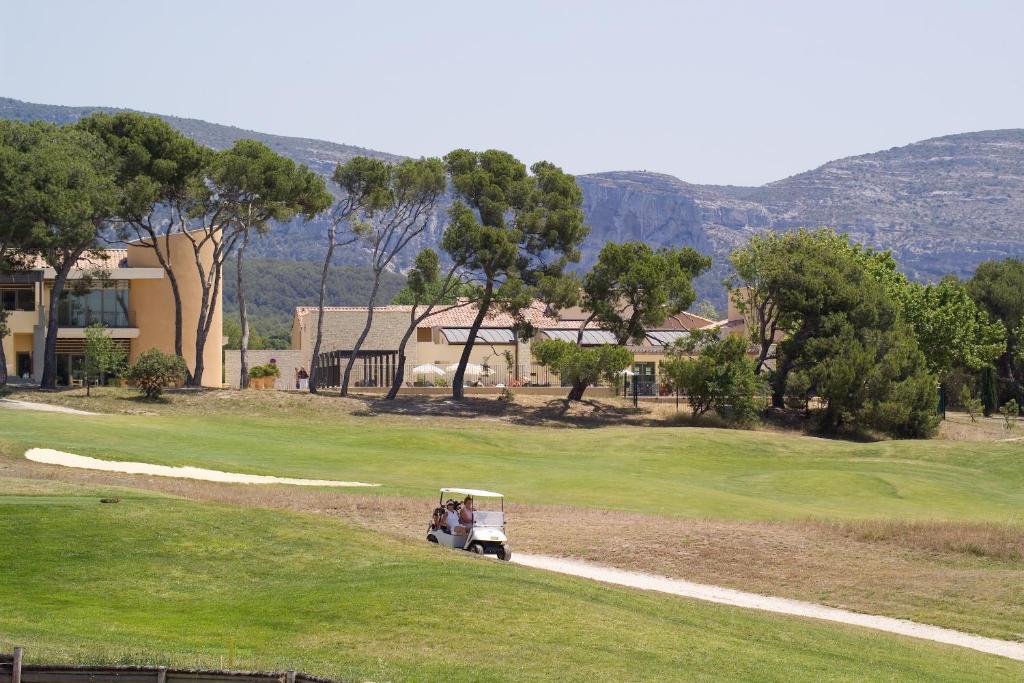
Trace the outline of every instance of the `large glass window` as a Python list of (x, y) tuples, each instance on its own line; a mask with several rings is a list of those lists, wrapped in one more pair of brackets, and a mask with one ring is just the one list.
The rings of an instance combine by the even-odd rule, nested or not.
[(126, 285), (114, 285), (83, 291), (66, 291), (62, 293), (58, 305), (58, 324), (62, 327), (85, 327), (98, 322), (110, 327), (131, 327), (128, 312), (128, 303), (129, 291)]
[(32, 311), (35, 307), (35, 293), (33, 288), (6, 288), (0, 290), (0, 307), (8, 311)]

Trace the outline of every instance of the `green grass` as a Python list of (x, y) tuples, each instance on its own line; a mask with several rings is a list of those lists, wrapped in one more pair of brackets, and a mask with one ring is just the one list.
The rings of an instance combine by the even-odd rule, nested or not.
[(438, 421), (432, 418), (390, 417), (207, 414), (70, 416), (58, 414), (0, 411), (0, 450), (15, 458), (34, 445), (104, 458), (204, 467), (250, 473), (365, 481), (383, 484), (380, 493), (431, 497), (440, 485), (461, 485), (501, 490), (519, 502), (549, 502), (661, 514), (737, 519), (864, 518), (939, 519), (1024, 523), (1024, 443), (913, 441), (855, 443), (775, 433), (695, 428), (607, 427), (593, 429), (509, 426), (493, 420)]
[[(321, 517), (195, 503), (123, 489), (82, 488), (0, 478), (0, 650), (23, 644), (30, 661), (116, 662), (255, 669), (299, 669), (318, 674), (377, 680), (978, 680), (1022, 680), (1022, 663), (946, 646), (815, 621), (781, 617), (611, 587), (466, 556), (424, 544), (410, 546)], [(119, 504), (99, 504), (99, 495), (121, 496)]]

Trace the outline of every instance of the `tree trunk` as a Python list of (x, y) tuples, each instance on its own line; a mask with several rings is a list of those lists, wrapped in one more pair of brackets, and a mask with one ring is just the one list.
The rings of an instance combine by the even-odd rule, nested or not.
[(317, 329), (309, 374), (309, 393), (314, 394), (318, 393), (319, 369), (319, 356), (322, 342), (324, 313), (326, 294), (327, 278), (335, 247), (334, 233), (332, 229), (329, 244), (322, 269), (319, 295)]
[(49, 306), (47, 313), (47, 329), (44, 344), (44, 354), (43, 370), (40, 385), (42, 389), (56, 389), (56, 345), (58, 330), (58, 303), (65, 286), (68, 275), (86, 249), (82, 247), (67, 255), (61, 263), (61, 267), (57, 270), (51, 290)]
[(237, 275), (237, 281), (236, 288), (239, 311), (241, 335), (240, 346), (240, 388), (245, 389), (249, 386), (247, 355), (249, 336), (249, 328), (244, 291), (243, 264), (245, 251), (249, 238), (249, 234), (246, 230), (236, 255)]
[(399, 345), (398, 352), (398, 359), (394, 377), (388, 393), (385, 398), (388, 400), (395, 400), (404, 380), (404, 372), (406, 360), (405, 349), (410, 338), (417, 325), (415, 318), (405, 333)]
[(341, 381), (340, 396), (347, 396), (351, 372), (355, 362), (356, 357), (370, 330), (372, 325), (375, 301), (378, 292), (381, 275), (381, 270), (375, 270), (374, 277), (374, 282), (369, 299), (367, 315), (363, 330), (354, 345), (349, 356)]
[[(3, 347), (4, 334), (0, 334), (0, 387), (5, 386), (8, 382), (6, 354)], [(4, 322), (0, 319), (0, 326), (1, 328)], [(2, 315), (1, 311), (0, 315)]]
[(461, 400), (465, 397), (463, 384), (465, 373), (477, 334), (487, 314), (493, 291), (493, 282), (489, 277), (479, 307), (478, 313), (472, 325), (455, 374), (453, 378), (452, 391), (453, 400)]
[(568, 401), (581, 401), (584, 393), (587, 387), (587, 383), (582, 381), (574, 382), (568, 395)]
[(785, 409), (785, 397), (786, 383), (789, 373), (792, 368), (792, 362), (783, 354), (780, 358), (777, 352), (777, 367), (772, 379), (772, 407), (778, 409)]
[[(157, 256), (158, 261), (166, 274), (171, 288), (174, 305), (175, 322), (174, 333), (174, 353), (179, 357), (184, 358), (183, 349), (183, 325), (182, 302), (179, 284), (173, 268), (173, 262), (170, 250), (170, 225), (164, 237), (164, 247), (166, 254), (162, 252), (155, 231), (150, 233), (151, 247)], [(185, 385), (192, 385), (192, 376), (186, 365), (186, 374)], [(142, 239), (142, 245), (147, 244)]]
[(194, 369), (192, 373), (192, 381), (190, 386), (198, 387), (202, 386), (204, 367), (204, 355), (206, 339), (206, 335), (204, 331), (205, 325), (205, 319), (211, 315), (209, 311), (210, 305), (209, 300), (210, 286), (206, 283), (202, 283), (202, 290), (201, 294), (202, 298), (197, 325), (197, 331), (195, 349), (195, 358)]

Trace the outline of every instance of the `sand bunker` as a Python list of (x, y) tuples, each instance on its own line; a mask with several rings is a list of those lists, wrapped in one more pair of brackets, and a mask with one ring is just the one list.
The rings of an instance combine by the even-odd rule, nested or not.
[(25, 453), (25, 458), (39, 463), (94, 470), (200, 480), (227, 483), (258, 484), (278, 484), (304, 486), (339, 487), (375, 487), (380, 485), (370, 483), (330, 480), (292, 478), (227, 472), (186, 466), (176, 467), (135, 462), (110, 461), (43, 448), (32, 448)]

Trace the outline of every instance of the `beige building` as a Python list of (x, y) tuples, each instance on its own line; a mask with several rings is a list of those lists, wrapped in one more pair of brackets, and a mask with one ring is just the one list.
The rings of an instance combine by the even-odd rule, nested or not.
[[(537, 363), (530, 350), (530, 342), (517, 338), (511, 315), (495, 312), (486, 317), (470, 354), (470, 369), (465, 378), (468, 384), (480, 386), (560, 386), (559, 378)], [(420, 322), (406, 347), (405, 383), (420, 386), (449, 386), (478, 309), (466, 304), (435, 313)], [(375, 309), (371, 330), (357, 357), (351, 380), (352, 387), (388, 387), (394, 377), (400, 341), (411, 321), (411, 306), (383, 306)], [(692, 329), (715, 327), (733, 333), (744, 333), (742, 321), (713, 321), (688, 312), (672, 317), (656, 330), (649, 330), (642, 342), (628, 346), (634, 355), (633, 373), (640, 393), (658, 393), (659, 389), (658, 365), (668, 346)], [(325, 312), (321, 359), (322, 376), (326, 387), (337, 386), (344, 367), (366, 319), (366, 307), (328, 307)], [(282, 370), (278, 388), (294, 388), (298, 371), (312, 368), (318, 314), (316, 307), (299, 307), (294, 311), (291, 350), (250, 352), (250, 366), (274, 359)], [(536, 331), (535, 339), (556, 338), (575, 342), (587, 313), (574, 308), (556, 313), (537, 300), (524, 314)], [(612, 333), (592, 323), (584, 331), (583, 345), (616, 344)], [(238, 351), (230, 351), (226, 362), (226, 379), (231, 386), (238, 386)]]
[[(101, 255), (82, 259), (72, 273), (59, 301), (52, 301), (51, 292), (55, 271), (41, 263), (34, 269), (0, 276), (0, 305), (9, 312), (8, 322), (9, 334), (2, 340), (9, 376), (38, 381), (42, 376), (43, 349), (50, 306), (57, 306), (59, 328), (57, 335), (57, 375), (59, 384), (69, 386), (81, 384), (83, 378), (85, 327), (98, 322), (106, 325), (108, 334), (121, 344), (132, 362), (143, 351), (153, 348), (174, 354), (174, 302), (170, 284), (152, 249), (130, 244), (127, 249), (105, 249)], [(200, 283), (191, 244), (184, 235), (175, 235), (168, 240), (182, 300), (183, 328), (183, 355), (189, 367), (194, 368), (196, 328), (201, 298)], [(222, 301), (219, 295), (214, 304), (214, 317), (204, 355), (204, 386), (222, 386)], [(204, 251), (204, 267), (210, 267), (213, 248)]]

